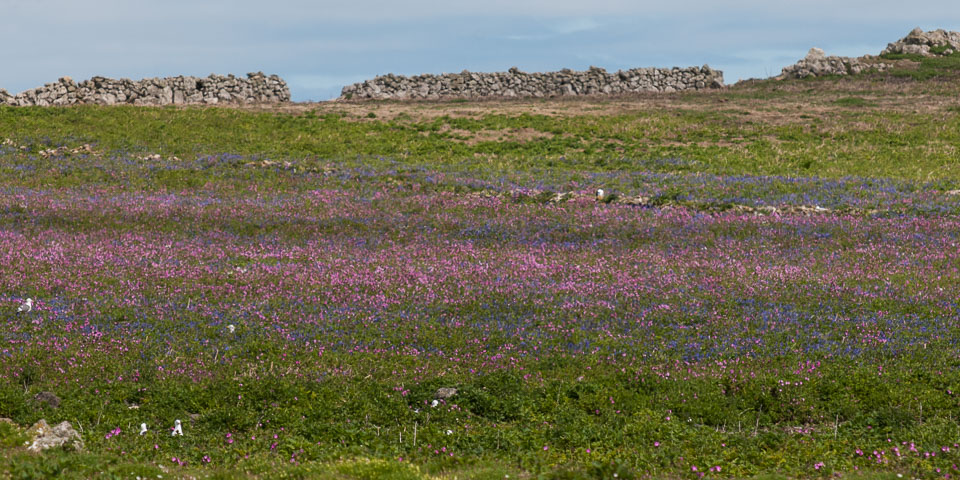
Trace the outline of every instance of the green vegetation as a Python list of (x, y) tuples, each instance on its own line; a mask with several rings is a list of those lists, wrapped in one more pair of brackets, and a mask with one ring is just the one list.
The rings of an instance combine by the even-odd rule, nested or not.
[(834, 104), (842, 106), (856, 107), (859, 106), (875, 106), (875, 104), (861, 97), (844, 97), (834, 101)]
[(882, 58), (893, 60), (909, 60), (919, 63), (915, 68), (900, 67), (890, 70), (889, 74), (895, 77), (902, 77), (909, 78), (916, 81), (923, 81), (940, 78), (947, 80), (955, 80), (955, 76), (960, 70), (960, 51), (947, 56), (925, 57), (920, 55), (906, 54), (885, 54)]
[[(723, 91), (671, 96), (549, 101), (334, 104), (263, 111), (219, 108), (0, 108), (0, 418), (0, 474), (0, 480), (43, 478), (597, 479), (662, 478), (939, 478), (960, 473), (960, 409), (958, 200), (948, 192), (960, 186), (960, 107), (956, 57), (917, 61), (891, 73), (814, 80), (749, 82)], [(84, 437), (85, 451), (26, 452), (24, 428), (40, 419), (71, 422)], [(41, 391), (54, 391), (63, 401), (56, 410), (33, 399)], [(38, 300), (31, 314), (11, 313), (26, 295)], [(456, 396), (433, 403), (440, 387), (456, 387)], [(183, 419), (185, 436), (170, 435), (173, 419)], [(608, 194), (600, 203), (591, 196), (599, 186)]]
[[(902, 76), (923, 79), (960, 70), (960, 53), (948, 57), (923, 59), (918, 68), (900, 68), (887, 75), (869, 75), (862, 79), (816, 80), (817, 86), (799, 91), (808, 81), (768, 82), (718, 93), (678, 97), (666, 107), (619, 109), (599, 104), (600, 112), (581, 109), (569, 114), (504, 113), (455, 116), (456, 103), (410, 107), (410, 114), (387, 117), (373, 111), (379, 104), (371, 104), (371, 110), (355, 116), (336, 111), (336, 104), (321, 112), (306, 111), (299, 115), (214, 108), (138, 108), (134, 107), (0, 108), (0, 132), (22, 144), (33, 144), (35, 150), (58, 144), (77, 145), (90, 141), (106, 151), (150, 152), (191, 161), (199, 155), (231, 153), (276, 159), (318, 159), (326, 161), (351, 161), (360, 158), (381, 157), (409, 165), (442, 165), (493, 171), (519, 171), (545, 168), (594, 172), (645, 169), (667, 172), (696, 172), (729, 175), (749, 174), (834, 177), (862, 176), (925, 180), (933, 178), (960, 180), (955, 145), (960, 144), (960, 117), (956, 110), (958, 88), (945, 84), (930, 92), (948, 108), (916, 110), (899, 90), (888, 92)], [(683, 162), (655, 165), (660, 159), (679, 159)]]

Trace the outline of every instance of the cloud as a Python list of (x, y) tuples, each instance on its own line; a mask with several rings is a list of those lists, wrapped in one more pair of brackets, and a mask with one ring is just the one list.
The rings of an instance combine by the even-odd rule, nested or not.
[(552, 28), (558, 35), (564, 35), (595, 30), (602, 27), (603, 24), (591, 18), (571, 18), (556, 23)]
[(645, 0), (595, 0), (588, 2), (580, 0), (488, 0), (481, 2), (463, 2), (443, 0), (355, 0), (350, 2), (326, 0), (276, 0), (269, 2), (246, 0), (168, 0), (161, 2), (150, 0), (99, 0), (84, 2), (73, 0), (2, 0), (0, 6), (5, 11), (6, 23), (16, 23), (17, 17), (24, 18), (33, 14), (38, 21), (60, 24), (72, 22), (113, 22), (140, 19), (154, 22), (162, 29), (164, 22), (180, 22), (197, 19), (209, 25), (246, 19), (262, 26), (283, 25), (300, 22), (327, 24), (348, 21), (360, 24), (392, 22), (464, 16), (561, 18), (579, 17), (680, 15), (695, 18), (715, 16), (768, 17), (814, 19), (843, 19), (865, 23), (879, 20), (918, 21), (926, 19), (957, 19), (959, 15), (953, 0), (928, 0), (919, 8), (904, 8), (900, 0), (806, 0), (802, 2), (771, 2), (767, 0), (730, 0), (722, 2), (702, 0), (676, 0), (669, 2)]
[(134, 78), (174, 75), (240, 74), (259, 70), (287, 77), (295, 100), (335, 97), (340, 85), (378, 74), (409, 74), (472, 71), (503, 71), (515, 65), (528, 72), (599, 65), (610, 70), (642, 66), (709, 65), (725, 70), (728, 81), (771, 73), (803, 56), (812, 45), (824, 48), (828, 53), (854, 55), (876, 52), (914, 27), (960, 29), (960, 13), (953, 1), (929, 0), (920, 8), (907, 8), (891, 0), (862, 1), (812, 0), (801, 2), (675, 0), (671, 2), (612, 0), (489, 0), (482, 2), (454, 2), (447, 0), (374, 0), (336, 1), (168, 0), (161, 2), (142, 0), (0, 0), (0, 55), (0, 86), (14, 93), (69, 75), (77, 79), (98, 75)]
[(578, 17), (580, 18), (558, 19), (550, 19), (550, 21), (531, 22), (523, 33), (512, 33), (502, 36), (504, 39), (516, 41), (545, 41), (568, 35), (580, 34), (597, 30), (603, 27), (604, 23), (588, 17)]

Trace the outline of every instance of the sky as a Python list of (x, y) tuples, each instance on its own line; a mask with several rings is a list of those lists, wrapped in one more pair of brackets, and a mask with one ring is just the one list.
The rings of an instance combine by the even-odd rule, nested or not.
[(888, 0), (731, 0), (675, 0), (671, 1), (587, 0), (319, 0), (0, 0), (0, 86), (13, 94), (67, 76), (79, 81), (96, 75), (131, 79), (182, 75), (237, 74), (258, 71), (279, 75), (287, 81), (294, 101), (325, 100), (338, 96), (342, 86), (387, 73), (410, 75), (425, 73), (505, 71), (514, 66), (529, 72), (602, 67), (610, 71), (640, 67), (700, 66), (706, 64), (723, 71), (728, 85), (740, 79), (772, 77), (816, 46), (833, 55), (878, 54), (887, 44), (905, 36), (912, 28), (960, 30), (960, 11), (955, 0), (928, 0), (914, 4)]

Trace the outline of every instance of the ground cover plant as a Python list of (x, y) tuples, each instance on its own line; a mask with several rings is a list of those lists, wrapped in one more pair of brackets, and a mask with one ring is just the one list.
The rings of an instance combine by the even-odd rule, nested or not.
[[(350, 104), (297, 107), (289, 111), (103, 108), (0, 109), (0, 341), (0, 418), (0, 467), (6, 478), (178, 478), (583, 478), (904, 477), (947, 478), (960, 472), (960, 326), (960, 230), (955, 86), (894, 75), (748, 85), (717, 94), (528, 104), (461, 104)], [(25, 452), (22, 428), (40, 419), (71, 422), (84, 437), (84, 451)], [(595, 188), (643, 202), (595, 201)], [(57, 409), (34, 398), (48, 390), (62, 399)], [(14, 312), (28, 295), (37, 301), (29, 315)], [(442, 386), (458, 389), (450, 399), (435, 399)], [(182, 419), (184, 436), (171, 436), (175, 419)]]

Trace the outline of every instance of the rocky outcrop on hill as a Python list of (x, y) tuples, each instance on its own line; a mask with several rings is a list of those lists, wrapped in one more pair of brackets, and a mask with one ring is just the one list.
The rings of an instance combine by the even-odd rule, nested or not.
[(884, 71), (894, 66), (890, 61), (885, 62), (883, 55), (892, 54), (915, 54), (925, 56), (950, 55), (960, 51), (960, 32), (939, 29), (925, 33), (921, 28), (915, 28), (905, 37), (887, 46), (878, 57), (867, 55), (860, 57), (850, 57), (828, 56), (820, 48), (812, 48), (805, 58), (792, 65), (783, 68), (781, 75), (776, 79), (793, 78), (803, 78), (812, 76), (856, 74), (871, 70)]
[(601, 68), (593, 67), (586, 71), (574, 71), (565, 69), (558, 72), (526, 73), (514, 67), (507, 72), (479, 73), (464, 71), (458, 74), (422, 75), (409, 77), (390, 74), (344, 87), (340, 99), (429, 99), (502, 97), (549, 97), (571, 95), (615, 94), (641, 92), (674, 92), (688, 90), (699, 90), (723, 87), (723, 73), (705, 65), (701, 67), (677, 68), (640, 68), (610, 73)]
[(949, 55), (960, 51), (960, 32), (954, 31), (948, 31), (941, 29), (925, 32), (918, 27), (913, 30), (905, 37), (889, 45), (883, 50), (882, 54), (915, 54), (927, 56)]
[(857, 58), (853, 57), (827, 56), (822, 49), (814, 47), (810, 49), (807, 55), (795, 64), (783, 68), (781, 74), (777, 79), (790, 78), (804, 78), (813, 76), (858, 74), (870, 70), (883, 71), (891, 68), (892, 64), (882, 62), (871, 56), (866, 56)]
[(113, 105), (118, 104), (149, 105), (194, 104), (241, 104), (286, 102), (290, 100), (290, 92), (285, 82), (279, 76), (260, 73), (248, 73), (246, 79), (231, 75), (225, 76), (213, 75), (203, 78), (184, 76), (145, 79), (137, 81), (126, 79), (116, 80), (98, 76), (76, 84), (70, 77), (64, 77), (55, 82), (13, 96), (0, 89), (0, 103), (15, 106), (41, 106), (87, 104)]

